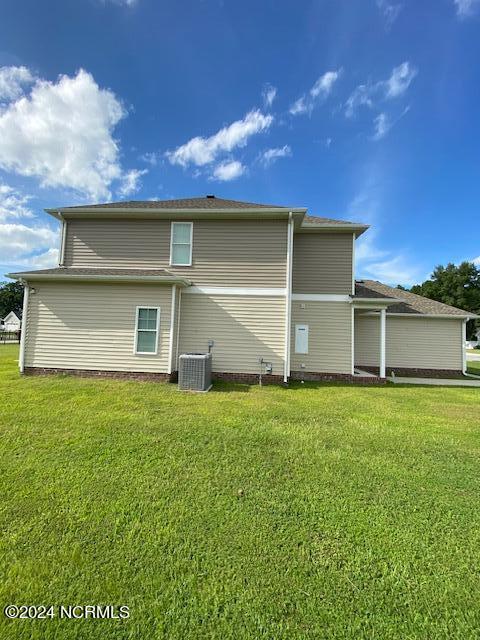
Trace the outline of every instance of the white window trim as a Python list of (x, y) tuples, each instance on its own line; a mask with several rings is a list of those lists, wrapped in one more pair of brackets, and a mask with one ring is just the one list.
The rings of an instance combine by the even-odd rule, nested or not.
[[(135, 331), (134, 338), (134, 349), (133, 351), (134, 355), (140, 355), (153, 356), (158, 355), (159, 330), (160, 322), (160, 307), (140, 305), (136, 307)], [(137, 350), (138, 336), (139, 309), (154, 309), (157, 311), (157, 315), (156, 330), (141, 330), (144, 331), (156, 332), (155, 348), (155, 352), (142, 352)]]
[[(172, 220), (171, 224), (170, 239), (170, 260), (169, 262), (170, 266), (192, 266), (193, 242), (193, 222), (181, 221), (173, 222)], [(190, 225), (190, 246), (189, 263), (173, 263), (173, 232), (174, 226), (179, 224), (185, 225), (186, 224)], [(186, 244), (185, 242), (180, 244)]]
[[(295, 353), (298, 354), (304, 355), (308, 355), (309, 351), (309, 325), (304, 323), (297, 323), (299, 324), (295, 324)], [(301, 351), (297, 350), (297, 332), (298, 328), (304, 328), (305, 330), (306, 342), (306, 349), (305, 351)]]

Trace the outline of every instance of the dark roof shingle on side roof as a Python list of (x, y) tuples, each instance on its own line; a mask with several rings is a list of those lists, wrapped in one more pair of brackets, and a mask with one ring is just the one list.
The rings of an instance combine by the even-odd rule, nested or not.
[(334, 219), (318, 216), (305, 215), (303, 221), (304, 223), (313, 224), (328, 224), (337, 225), (335, 224), (342, 225), (357, 225), (358, 223), (353, 222), (344, 220)]
[(396, 313), (426, 315), (446, 315), (464, 317), (467, 315), (475, 315), (468, 312), (443, 303), (420, 296), (409, 291), (394, 288), (374, 280), (356, 280), (355, 297), (372, 298), (378, 298), (382, 297), (395, 299), (399, 301), (388, 307), (387, 313)]
[(234, 210), (241, 209), (274, 208), (280, 208), (284, 209), (288, 207), (277, 205), (253, 203), (219, 198), (215, 197), (197, 197), (190, 198), (166, 200), (130, 201), (113, 202), (100, 204), (84, 205), (80, 205), (69, 207), (65, 207), (65, 209), (94, 208), (114, 208), (133, 209), (137, 208), (146, 209), (209, 209), (213, 210), (220, 209), (230, 209)]
[(165, 269), (133, 269), (111, 268), (86, 268), (64, 267), (58, 267), (47, 269), (12, 273), (11, 275), (20, 276), (26, 276), (31, 274), (40, 275), (86, 276), (148, 276), (156, 276), (175, 277), (175, 274)]

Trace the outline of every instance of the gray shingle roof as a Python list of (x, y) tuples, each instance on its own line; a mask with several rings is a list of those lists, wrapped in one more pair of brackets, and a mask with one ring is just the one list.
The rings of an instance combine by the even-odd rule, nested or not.
[(109, 268), (86, 268), (58, 267), (54, 268), (32, 271), (19, 272), (7, 274), (8, 277), (17, 278), (23, 278), (28, 280), (29, 276), (33, 276), (37, 279), (43, 276), (49, 277), (54, 276), (81, 278), (89, 278), (118, 277), (124, 280), (128, 278), (132, 278), (132, 280), (146, 278), (157, 278), (174, 281), (182, 282), (185, 284), (189, 282), (188, 279), (178, 276), (165, 269), (131, 269)]
[(431, 315), (447, 315), (463, 317), (467, 315), (474, 316), (474, 314), (410, 292), (394, 288), (374, 280), (362, 280), (356, 282), (355, 297), (372, 298), (391, 298), (399, 301), (388, 307), (387, 313), (397, 313)]
[(95, 208), (116, 208), (133, 209), (137, 208), (146, 209), (182, 209), (186, 210), (193, 209), (210, 209), (214, 210), (223, 209), (231, 209), (235, 210), (240, 209), (273, 208), (288, 208), (283, 206), (267, 204), (262, 204), (211, 197), (201, 197), (167, 200), (129, 201), (125, 201), (88, 205), (79, 205), (71, 207), (65, 207), (64, 210), (73, 209), (86, 208), (90, 209)]
[(329, 224), (336, 225), (334, 224), (343, 225), (351, 225), (355, 226), (359, 224), (354, 222), (323, 217), (317, 216), (305, 215), (302, 223), (315, 224)]

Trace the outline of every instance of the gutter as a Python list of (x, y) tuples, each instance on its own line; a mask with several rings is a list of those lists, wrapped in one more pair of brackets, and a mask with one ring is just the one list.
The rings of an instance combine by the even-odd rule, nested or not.
[(190, 209), (180, 208), (149, 208), (141, 207), (137, 208), (107, 207), (106, 208), (98, 207), (92, 208), (87, 207), (83, 208), (47, 208), (43, 210), (61, 221), (62, 216), (83, 217), (87, 214), (100, 217), (105, 217), (111, 214), (122, 214), (126, 215), (133, 214), (149, 214), (153, 217), (162, 217), (163, 215), (168, 218), (172, 214), (176, 215), (181, 214), (188, 218), (193, 216), (197, 213), (202, 214), (211, 214), (214, 218), (216, 214), (224, 215), (243, 215), (247, 216), (263, 214), (290, 216), (291, 214), (304, 215), (308, 209), (304, 208), (295, 208), (289, 209), (284, 207), (278, 208), (273, 207), (230, 209), (222, 209), (200, 208)]

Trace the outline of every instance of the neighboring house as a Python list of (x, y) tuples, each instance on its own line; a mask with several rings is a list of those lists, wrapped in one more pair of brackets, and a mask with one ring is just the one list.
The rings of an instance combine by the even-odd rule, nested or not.
[(2, 329), (7, 332), (15, 332), (20, 331), (21, 327), (21, 319), (14, 313), (16, 312), (11, 311), (7, 315), (3, 320)]
[(367, 225), (306, 215), (306, 209), (254, 204), (209, 197), (180, 200), (127, 202), (46, 210), (63, 223), (59, 268), (10, 274), (25, 284), (24, 323), (19, 368), (26, 373), (61, 371), (147, 378), (174, 379), (179, 353), (208, 350), (208, 341), (213, 339), (213, 369), (216, 379), (256, 381), (263, 360), (272, 366), (271, 382), (292, 379), (358, 379), (355, 368), (373, 370), (384, 378), (387, 371), (426, 370), (449, 374), (464, 371), (465, 322), (473, 314), (371, 281), (355, 281), (354, 256), (356, 239), (368, 229)]

